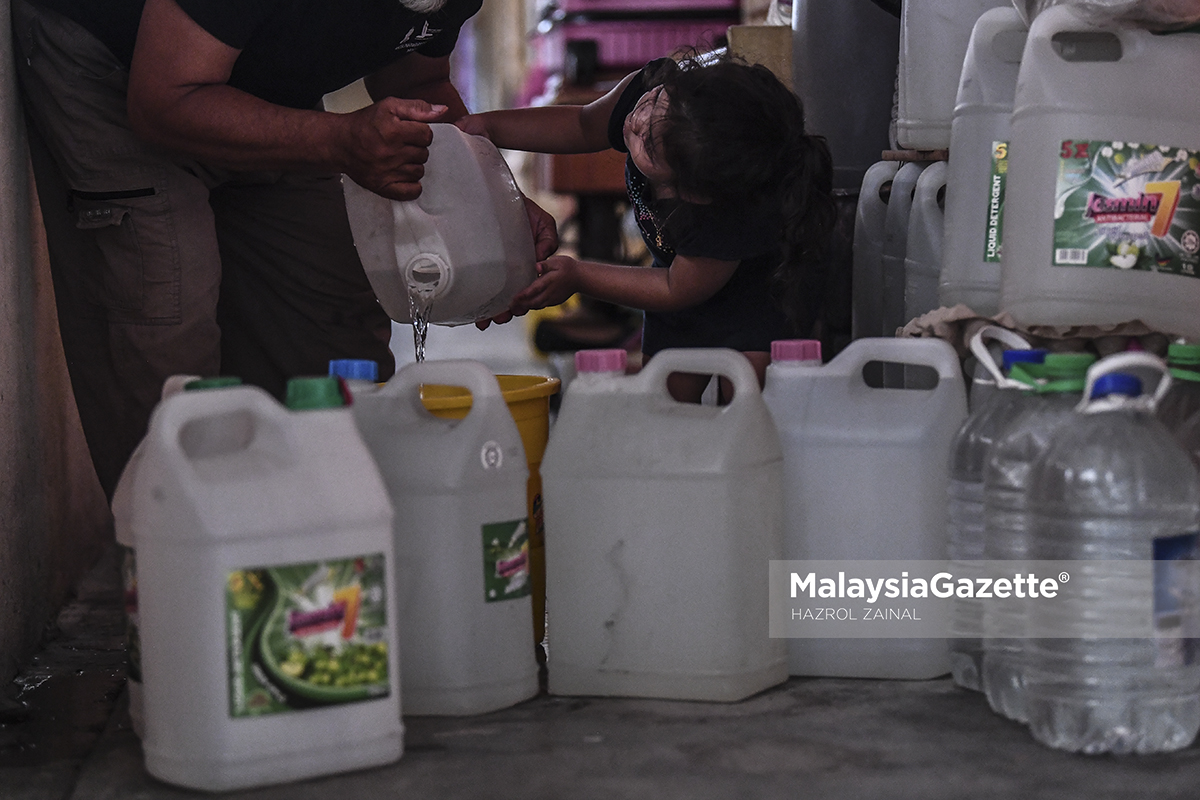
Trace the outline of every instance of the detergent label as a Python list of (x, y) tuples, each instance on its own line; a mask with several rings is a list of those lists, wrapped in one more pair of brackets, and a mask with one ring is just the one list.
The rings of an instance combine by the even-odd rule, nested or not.
[(1197, 277), (1200, 264), (1200, 151), (1167, 146), (1099, 140), (1065, 140), (1061, 143), (1056, 192), (1053, 255), (1054, 266), (1083, 266), (1165, 273)]
[(531, 594), (531, 586), (529, 564), (529, 533), (527, 519), (487, 524), (482, 526), (484, 585), (484, 602), (497, 602), (525, 597)]
[(1154, 594), (1153, 605), (1155, 648), (1155, 667), (1171, 669), (1189, 666), (1200, 662), (1198, 651), (1200, 632), (1200, 573), (1197, 569), (1200, 555), (1200, 533), (1193, 532), (1173, 536), (1156, 538), (1153, 543), (1154, 565)]
[(387, 591), (384, 554), (373, 554), (346, 559), (241, 569), (229, 572), (224, 589), (231, 717), (248, 717), (381, 698), (390, 694)]
[(1008, 142), (995, 140), (992, 144), (991, 165), (989, 179), (985, 245), (983, 259), (989, 263), (1000, 263), (1003, 232), (1003, 212), (1008, 166)]

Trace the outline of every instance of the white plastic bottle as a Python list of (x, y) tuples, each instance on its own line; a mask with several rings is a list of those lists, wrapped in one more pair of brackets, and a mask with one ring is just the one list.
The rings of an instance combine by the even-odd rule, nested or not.
[(387, 200), (345, 178), (343, 182), (351, 230), (366, 273), (384, 310), (397, 322), (411, 322), (410, 289), (420, 294), (420, 302), (429, 304), (427, 322), (444, 325), (462, 325), (493, 316), (507, 309), (512, 297), (536, 278), (534, 244), (523, 198), (502, 156), (487, 138), (469, 135), (449, 123), (435, 123), (419, 199), (405, 202)]
[(906, 0), (902, 6), (898, 79), (899, 92), (898, 99), (897, 139), (902, 148), (921, 150), (943, 149), (949, 147), (951, 122), (959, 80), (972, 29), (979, 17), (988, 9), (1009, 5), (1008, 0)]
[[(981, 360), (988, 354), (982, 343), (985, 334), (1012, 336), (1012, 341), (1024, 349), (1004, 350), (1003, 355), (1003, 376), (997, 381), (998, 389), (970, 414), (958, 431), (950, 448), (947, 515), (947, 555), (954, 562), (954, 573), (971, 579), (981, 574), (979, 562), (984, 556), (984, 524), (983, 470), (992, 444), (1004, 433), (1011, 422), (1032, 404), (1031, 387), (1008, 375), (1014, 364), (1024, 362), (1041, 363), (1047, 351), (1030, 349), (1020, 338), (1001, 329), (986, 328), (977, 335), (972, 348)], [(956, 597), (953, 602), (952, 627), (953, 636), (949, 642), (952, 676), (957, 685), (976, 691), (981, 691), (980, 668), (983, 654), (982, 635), (983, 604), (975, 598)]]
[(1028, 30), (1017, 11), (1009, 6), (987, 10), (976, 23), (967, 49), (950, 130), (950, 145), (947, 178), (943, 264), (939, 293), (941, 306), (964, 304), (985, 317), (1000, 312), (1001, 257), (1003, 237), (1003, 215), (1010, 125), (1018, 72)]
[(931, 163), (921, 174), (917, 181), (910, 213), (904, 260), (905, 268), (905, 321), (911, 320), (939, 307), (938, 300), (938, 287), (943, 261), (943, 235), (945, 211), (946, 161)]
[[(1026, 364), (1020, 368), (1038, 377), (1036, 392), (1037, 401), (1026, 408), (991, 445), (984, 468), (984, 536), (983, 557), (989, 561), (1024, 561), (1029, 558), (1030, 524), (1028, 497), (1030, 473), (1033, 463), (1041, 456), (1058, 426), (1071, 419), (1084, 387), (1086, 371), (1097, 358), (1087, 353), (1050, 353), (1041, 366)], [(1026, 720), (1023, 669), (1026, 606), (1022, 600), (998, 598), (983, 604), (983, 651), (981, 682), (991, 709), (1022, 724)]]
[[(749, 362), (737, 351), (722, 349), (669, 349), (656, 354), (637, 376), (621, 376), (616, 364), (580, 357), (578, 375), (565, 396), (543, 460), (546, 531), (549, 690), (552, 694), (650, 697), (734, 702), (787, 679), (784, 641), (769, 638), (765, 570), (770, 560), (782, 558), (781, 454), (777, 436)], [(727, 406), (682, 404), (669, 397), (666, 378), (676, 371), (721, 375), (733, 382), (734, 396)]]
[[(1026, 703), (1031, 732), (1038, 741), (1055, 748), (1087, 754), (1174, 751), (1190, 745), (1200, 727), (1200, 674), (1186, 639), (1200, 615), (1197, 597), (1185, 584), (1160, 584), (1157, 564), (1152, 577), (1125, 579), (1122, 592), (1101, 591), (1114, 580), (1098, 567), (1091, 570), (1079, 565), (1069, 577), (1080, 603), (1096, 593), (1097, 598), (1083, 605), (1030, 603), (1031, 635), (1052, 625), (1074, 637), (1030, 638), (1025, 666)], [(1200, 483), (1190, 459), (1153, 415), (1153, 399), (1140, 397), (1141, 381), (1118, 371), (1156, 361), (1164, 376), (1155, 394), (1159, 397), (1169, 380), (1164, 363), (1146, 354), (1119, 354), (1100, 361), (1089, 370), (1085, 398), (1074, 418), (1056, 429), (1046, 453), (1035, 463), (1029, 482), (1033, 529), (1030, 552), (1033, 560), (1148, 562), (1161, 560), (1169, 550), (1195, 552), (1200, 511)], [(1129, 626), (1138, 617), (1154, 621), (1154, 634), (1134, 639)], [(1097, 638), (1097, 628), (1126, 634), (1123, 638)]]
[(880, 161), (871, 166), (864, 176), (859, 196), (854, 227), (852, 293), (852, 337), (856, 339), (883, 335), (883, 279), (882, 254), (885, 222), (892, 183), (901, 163), (894, 161)]
[[(118, 480), (111, 503), (115, 539), (122, 551), (122, 577), (126, 627), (126, 641), (129, 659), (126, 685), (132, 729), (140, 739), (144, 734), (143, 690), (141, 670), (136, 553), (134, 546), (132, 527), (133, 502), (132, 491), (133, 480), (141, 461), (141, 442), (130, 457)], [(199, 376), (175, 375), (168, 378), (164, 383), (160, 399), (166, 399), (194, 384), (194, 388), (219, 388), (241, 384), (240, 378), (203, 379)]]
[[(810, 356), (774, 363), (768, 369), (764, 394), (779, 433), (784, 462), (784, 558), (788, 560), (942, 560), (946, 546), (947, 453), (955, 433), (966, 416), (965, 392), (957, 356), (949, 344), (937, 339), (868, 338), (856, 340), (823, 367)], [(846, 639), (793, 639), (788, 642), (788, 670), (792, 675), (916, 679), (934, 678), (950, 671), (945, 639)], [(864, 367), (875, 361), (926, 366), (937, 373), (938, 383), (931, 389), (872, 388), (864, 381)]]
[(1048, 8), (1033, 20), (1022, 59), (1011, 122), (1009, 169), (1004, 216), (1005, 242), (1002, 260), (1002, 306), (1021, 325), (1114, 325), (1138, 319), (1155, 331), (1200, 339), (1200, 334), (1200, 185), (1200, 82), (1184, 79), (1200, 70), (1200, 33), (1159, 34), (1121, 24), (1088, 22), (1069, 3)]
[[(401, 689), (407, 715), (470, 715), (506, 708), (538, 693), (538, 670), (533, 646), (528, 513), (526, 502), (527, 465), (520, 435), (493, 373), (478, 361), (449, 360), (407, 365), (377, 391), (355, 397), (354, 416), (381, 473), (395, 509), (394, 536), (398, 562)], [(419, 399), (422, 384), (463, 386), (471, 393), (471, 408), (463, 419), (443, 419), (426, 410)]]
[(336, 380), (321, 378), (289, 382), (289, 404), (305, 411), (289, 411), (260, 389), (246, 386), (211, 392), (183, 392), (162, 402), (154, 412), (134, 479), (132, 527), (138, 556), (139, 606), (145, 700), (144, 760), (149, 773), (169, 783), (213, 792), (284, 782), (393, 762), (402, 752), (391, 507), (383, 483), (347, 408), (330, 407), (343, 401)]

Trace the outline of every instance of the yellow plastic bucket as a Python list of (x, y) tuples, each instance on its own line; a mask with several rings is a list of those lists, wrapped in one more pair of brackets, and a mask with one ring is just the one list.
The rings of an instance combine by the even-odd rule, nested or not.
[[(532, 595), (534, 642), (540, 645), (544, 636), (545, 610), (545, 573), (544, 522), (540, 465), (549, 436), (549, 399), (560, 387), (560, 379), (527, 375), (497, 375), (501, 390), (519, 431), (528, 462), (527, 504), (530, 535), (529, 559)], [(463, 419), (471, 407), (471, 394), (463, 387), (428, 384), (421, 387), (421, 398), (425, 408), (436, 416), (449, 419)]]

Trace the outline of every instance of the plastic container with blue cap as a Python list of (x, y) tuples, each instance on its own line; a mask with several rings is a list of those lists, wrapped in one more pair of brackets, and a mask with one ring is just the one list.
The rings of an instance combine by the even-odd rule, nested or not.
[[(1045, 454), (1034, 463), (1030, 476), (1031, 560), (1079, 562), (1071, 568), (1068, 597), (1061, 603), (1031, 602), (1024, 678), (1028, 723), (1035, 739), (1054, 748), (1089, 754), (1174, 751), (1189, 746), (1200, 729), (1200, 671), (1190, 639), (1200, 618), (1200, 603), (1192, 586), (1191, 571), (1178, 568), (1196, 554), (1200, 516), (1200, 479), (1190, 459), (1152, 412), (1172, 382), (1165, 362), (1146, 353), (1122, 353), (1100, 360), (1089, 369), (1084, 395), (1070, 421), (1054, 430)], [(1142, 381), (1129, 372), (1156, 371), (1162, 376), (1152, 394), (1142, 394)]]
[[(1012, 337), (1007, 343), (1018, 346), (1003, 351), (999, 387), (976, 407), (960, 428), (950, 449), (949, 470), (950, 478), (947, 489), (947, 556), (954, 561), (957, 572), (969, 577), (979, 570), (978, 561), (984, 557), (984, 516), (983, 478), (984, 468), (991, 446), (1033, 401), (1032, 387), (1013, 377), (1012, 369), (1015, 364), (1041, 363), (1047, 355), (1046, 349), (1018, 349), (1024, 341), (1012, 334), (1001, 335), (996, 331), (985, 329), (984, 335), (1005, 339)], [(950, 641), (951, 673), (956, 684), (972, 690), (982, 691), (980, 672), (983, 654), (982, 631), (982, 604), (976, 599), (955, 597), (951, 623), (954, 636)], [(982, 361), (988, 352), (981, 348), (977, 355)]]

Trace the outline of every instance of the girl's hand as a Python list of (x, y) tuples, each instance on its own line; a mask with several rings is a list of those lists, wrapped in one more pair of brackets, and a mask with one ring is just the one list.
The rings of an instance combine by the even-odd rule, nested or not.
[(514, 315), (520, 315), (532, 310), (558, 305), (564, 302), (579, 290), (578, 261), (567, 256), (558, 255), (549, 257), (537, 265), (539, 277), (514, 297), (510, 310)]
[(473, 135), (482, 136), (490, 140), (490, 134), (483, 114), (469, 114), (458, 119), (454, 123), (459, 129), (466, 133)]

